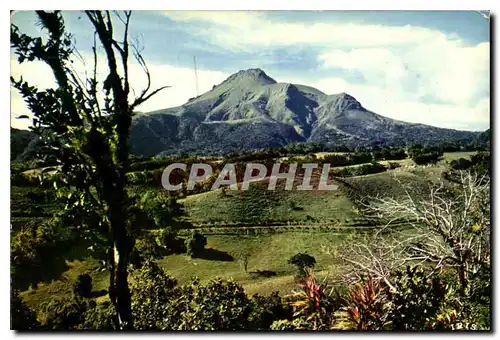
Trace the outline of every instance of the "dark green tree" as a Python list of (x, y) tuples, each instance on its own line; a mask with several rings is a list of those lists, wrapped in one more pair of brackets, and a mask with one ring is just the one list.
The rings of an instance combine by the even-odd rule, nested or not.
[[(133, 328), (127, 269), (130, 254), (134, 244), (134, 232), (130, 223), (130, 201), (125, 189), (129, 158), (128, 138), (134, 109), (165, 87), (151, 91), (151, 76), (137, 46), (129, 44), (128, 35), (131, 12), (84, 11), (94, 30), (93, 51), (93, 69), (89, 77), (83, 81), (72, 66), (74, 57), (77, 53), (74, 47), (72, 35), (67, 32), (61, 11), (37, 11), (39, 25), (44, 33), (44, 37), (31, 37), (21, 32), (15, 25), (11, 25), (11, 45), (20, 63), (27, 61), (41, 61), (50, 67), (55, 78), (57, 87), (43, 90), (29, 84), (22, 79), (11, 78), (12, 84), (21, 94), (34, 116), (32, 131), (44, 138), (43, 155), (56, 160), (63, 185), (55, 185), (59, 197), (67, 201), (64, 213), (69, 222), (79, 229), (81, 235), (106, 248), (110, 269), (110, 282), (109, 293), (121, 329)], [(147, 85), (134, 100), (129, 100), (130, 89), (128, 66), (130, 53), (143, 68), (148, 80)], [(107, 77), (101, 82), (97, 75), (98, 48), (102, 48), (107, 66)], [(121, 22), (120, 32), (124, 35), (116, 39), (113, 20)]]
[(306, 275), (306, 271), (311, 268), (313, 268), (316, 263), (316, 261), (314, 257), (310, 255), (302, 253), (297, 253), (297, 254), (291, 257), (288, 261), (288, 263), (296, 266), (298, 270), (298, 276), (301, 277)]
[(206, 237), (197, 231), (194, 231), (191, 237), (187, 239), (186, 238), (185, 245), (186, 243), (187, 254), (194, 258), (194, 257), (198, 257), (203, 251), (207, 243), (207, 241)]

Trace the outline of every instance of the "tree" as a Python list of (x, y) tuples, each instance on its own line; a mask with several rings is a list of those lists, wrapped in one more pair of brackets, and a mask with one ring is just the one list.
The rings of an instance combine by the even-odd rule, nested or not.
[[(32, 131), (44, 137), (44, 157), (55, 157), (64, 187), (55, 185), (59, 197), (66, 200), (65, 214), (67, 221), (78, 227), (82, 236), (106, 247), (110, 269), (110, 283), (109, 292), (121, 330), (133, 328), (127, 270), (130, 254), (134, 244), (134, 231), (129, 222), (129, 198), (125, 189), (129, 158), (128, 138), (134, 109), (164, 88), (152, 90), (150, 74), (138, 47), (130, 44), (128, 34), (131, 12), (84, 11), (94, 30), (92, 75), (83, 80), (72, 66), (73, 58), (78, 54), (72, 42), (72, 35), (66, 31), (64, 20), (60, 11), (49, 12), (37, 11), (40, 27), (47, 33), (47, 37), (31, 37), (19, 31), (18, 27), (11, 25), (11, 46), (14, 50), (20, 63), (37, 60), (46, 63), (51, 69), (56, 81), (56, 88), (40, 90), (21, 79), (17, 80), (11, 77), (12, 84), (21, 94), (34, 115)], [(130, 88), (128, 68), (129, 58), (131, 52), (142, 67), (147, 77), (147, 85), (135, 100), (129, 101)], [(97, 77), (98, 46), (103, 48), (107, 67), (107, 78), (101, 82)], [(115, 39), (113, 19), (119, 19), (123, 29), (122, 40)]]
[(297, 254), (291, 257), (288, 261), (288, 263), (296, 266), (298, 270), (298, 276), (302, 277), (306, 275), (306, 271), (311, 268), (313, 268), (316, 263), (316, 261), (314, 257), (310, 255), (301, 253), (297, 253)]
[(186, 238), (185, 245), (186, 243), (187, 254), (191, 256), (192, 258), (197, 257), (202, 253), (207, 243), (207, 241), (206, 237), (197, 231), (194, 231), (191, 237), (187, 239)]
[[(396, 198), (372, 198), (370, 203), (365, 205), (364, 213), (368, 216), (377, 217), (384, 223), (384, 227), (378, 232), (364, 240), (351, 242), (344, 247), (341, 257), (355, 271), (368, 272), (376, 278), (384, 280), (390, 287), (394, 288), (390, 281), (390, 274), (408, 263), (422, 262), (433, 263), (436, 270), (449, 268), (455, 271), (459, 283), (461, 296), (465, 296), (471, 293), (471, 278), (490, 268), (490, 202), (489, 179), (487, 175), (468, 171), (459, 171), (459, 183), (441, 184), (431, 188), (427, 197), (419, 198), (412, 194), (416, 188), (405, 188), (405, 196)], [(388, 235), (391, 226), (397, 222), (403, 222), (412, 228), (411, 233), (407, 231), (397, 232), (393, 231)]]

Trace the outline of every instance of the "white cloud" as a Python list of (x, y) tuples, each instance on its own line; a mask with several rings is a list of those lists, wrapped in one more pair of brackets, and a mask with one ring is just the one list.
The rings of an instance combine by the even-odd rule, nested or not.
[[(466, 107), (450, 104), (427, 104), (410, 97), (403, 95), (398, 91), (371, 85), (355, 84), (350, 83), (341, 78), (324, 78), (312, 83), (307, 84), (329, 94), (346, 92), (352, 95), (367, 109), (376, 113), (395, 119), (408, 122), (425, 124), (448, 128), (468, 130), (484, 130), (489, 128), (489, 98), (485, 97), (481, 99), (472, 107)], [(300, 79), (294, 79), (293, 83), (300, 83)]]
[(414, 44), (439, 36), (446, 37), (443, 33), (426, 28), (407, 25), (402, 27), (364, 24), (356, 24), (339, 22), (333, 23), (313, 23), (309, 24), (293, 22), (274, 22), (265, 17), (265, 12), (249, 11), (244, 12), (238, 11), (189, 11), (183, 12), (167, 11), (163, 13), (174, 21), (185, 22), (194, 22), (199, 21), (212, 24), (211, 28), (202, 30), (198, 28), (189, 33), (204, 35), (225, 46), (237, 48), (244, 50), (257, 46), (282, 46), (298, 44), (320, 44), (326, 48), (340, 46), (390, 46)]
[[(196, 96), (196, 87), (194, 69), (176, 67), (169, 65), (160, 65), (148, 63), (148, 67), (151, 74), (151, 90), (166, 85), (171, 86), (141, 105), (137, 109), (144, 112), (176, 106), (184, 104), (190, 98)], [(11, 57), (11, 74), (16, 80), (21, 76), (32, 85), (36, 85), (41, 89), (49, 88), (55, 86), (54, 78), (48, 66), (40, 62), (28, 62), (21, 64)], [(20, 115), (31, 115), (18, 91), (11, 86), (11, 126), (25, 129), (31, 124), (31, 120), (19, 120), (14, 118)], [(203, 70), (198, 70), (198, 85), (200, 94), (207, 91), (227, 78), (229, 74), (217, 71)], [(147, 78), (139, 64), (130, 62), (129, 67), (129, 78), (136, 95), (147, 85)], [(83, 55), (87, 68), (80, 62), (75, 62), (76, 70), (83, 76), (84, 71), (91, 72), (92, 58)], [(104, 78), (106, 67), (103, 58), (99, 58), (98, 72), (100, 79)]]
[(329, 51), (320, 55), (319, 60), (324, 66), (360, 72), (365, 78), (367, 83), (385, 88), (392, 88), (415, 98), (424, 97), (432, 97), (439, 101), (448, 102), (464, 106), (474, 106), (479, 98), (489, 93), (489, 43), (483, 43), (473, 47), (458, 46), (447, 41), (439, 43), (433, 41), (403, 50), (398, 53), (386, 48), (370, 48), (354, 49), (350, 51), (337, 50)]

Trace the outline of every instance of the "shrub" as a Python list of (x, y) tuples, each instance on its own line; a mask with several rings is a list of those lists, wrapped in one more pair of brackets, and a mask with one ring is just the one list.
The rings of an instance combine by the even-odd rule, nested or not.
[(15, 289), (11, 289), (10, 311), (11, 315), (11, 329), (16, 330), (32, 330), (38, 327), (39, 325), (35, 311), (27, 306), (23, 300), (19, 296), (19, 292)]
[(490, 159), (490, 153), (488, 152), (477, 152), (471, 156), (471, 162), (474, 169), (474, 170), (480, 174), (489, 174), (491, 170), (490, 165), (491, 160)]
[(350, 164), (359, 164), (372, 162), (373, 159), (371, 154), (366, 152), (363, 152), (359, 153), (349, 154), (348, 159)]
[(75, 327), (78, 329), (85, 330), (97, 330), (101, 331), (106, 330), (112, 330), (116, 329), (114, 318), (114, 309), (110, 302), (104, 302), (106, 303), (99, 304), (94, 307), (89, 307), (86, 311), (83, 318), (83, 322)]
[(368, 277), (368, 278), (356, 284), (350, 288), (347, 296), (344, 300), (344, 305), (339, 312), (336, 313), (337, 321), (335, 328), (345, 330), (361, 330), (365, 331), (382, 330), (387, 329), (390, 322), (387, 317), (386, 302), (383, 288), (378, 281)]
[(15, 288), (19, 288), (28, 282), (33, 281), (37, 282), (44, 273), (39, 268), (43, 267), (46, 262), (52, 260), (56, 255), (61, 253), (64, 247), (70, 244), (71, 236), (71, 231), (59, 228), (58, 222), (54, 219), (38, 225), (34, 223), (28, 224), (11, 239), (11, 264), (15, 269), (12, 273), (12, 283)]
[(267, 296), (262, 296), (257, 294), (252, 297), (252, 310), (249, 319), (250, 328), (254, 330), (266, 330), (270, 328), (274, 321), (281, 320), (291, 320), (293, 316), (293, 312), (290, 306), (286, 304), (284, 299), (280, 296), (278, 290)]
[(438, 162), (436, 161), (440, 161), (441, 155), (437, 153), (429, 153), (427, 154), (417, 155), (411, 158), (417, 165), (434, 164)]
[(460, 158), (457, 160), (452, 160), (450, 163), (450, 167), (455, 170), (464, 170), (469, 168), (472, 164), (472, 162), (464, 158)]
[(143, 194), (139, 199), (136, 206), (147, 215), (146, 216), (149, 221), (149, 226), (146, 227), (157, 229), (168, 227), (174, 228), (175, 224), (175, 219), (183, 214), (183, 209), (182, 205), (176, 202), (175, 198), (169, 196), (165, 193), (150, 190)]
[(96, 307), (96, 303), (91, 300), (83, 299), (76, 297), (70, 298), (57, 298), (49, 302), (45, 307), (43, 311), (42, 325), (48, 329), (59, 330), (69, 330), (77, 327), (82, 324), (85, 318), (85, 314), (87, 310)]
[(431, 328), (431, 322), (435, 320), (443, 304), (446, 292), (446, 288), (443, 282), (435, 275), (429, 276), (429, 273), (420, 268), (407, 266), (406, 270), (397, 272), (393, 283), (395, 290), (387, 289), (387, 296), (390, 303), (390, 311), (388, 315), (392, 323), (392, 327), (396, 330), (421, 330)]
[(220, 279), (216, 279), (204, 284), (200, 284), (198, 280), (195, 280), (189, 285), (182, 287), (182, 297), (179, 303), (184, 308), (178, 329), (181, 330), (204, 330), (209, 331), (216, 330), (220, 331), (237, 330), (242, 330), (248, 328), (248, 319), (252, 309), (252, 305), (243, 288), (232, 281), (224, 282)]
[(147, 261), (131, 281), (132, 305), (135, 327), (139, 329), (160, 330), (236, 330), (248, 327), (248, 321), (252, 308), (252, 303), (245, 293), (242, 287), (232, 282), (224, 282), (218, 279), (202, 284), (196, 278), (190, 283), (183, 286), (177, 286), (177, 282), (168, 275), (152, 261)]
[(151, 258), (155, 259), (160, 258), (167, 255), (165, 249), (159, 246), (155, 238), (151, 234), (146, 232), (141, 238), (136, 240), (135, 248), (142, 257), (147, 258)]
[(333, 155), (328, 155), (323, 158), (322, 161), (323, 164), (327, 163), (328, 164), (332, 167), (344, 166), (349, 165), (351, 164), (347, 156), (339, 154), (331, 154)]
[(177, 231), (170, 227), (165, 228), (161, 229), (157, 237), (157, 241), (159, 245), (165, 249), (168, 254), (176, 253), (177, 254), (186, 252), (186, 248), (183, 239), (177, 236)]
[(378, 150), (373, 152), (373, 159), (376, 160), (401, 160), (407, 158), (407, 155), (404, 149), (391, 149), (383, 148), (385, 149)]
[(130, 285), (132, 300), (131, 306), (134, 319), (134, 327), (139, 330), (155, 330), (172, 329), (176, 321), (180, 316), (180, 312), (173, 301), (179, 298), (179, 293), (174, 289), (177, 285), (177, 281), (169, 276), (154, 262), (150, 260), (146, 260), (138, 271), (133, 275)]
[(353, 167), (346, 167), (342, 169), (334, 171), (334, 175), (340, 177), (348, 177), (359, 176), (376, 173), (383, 172), (387, 170), (385, 166), (378, 162), (374, 162), (369, 164), (365, 164)]

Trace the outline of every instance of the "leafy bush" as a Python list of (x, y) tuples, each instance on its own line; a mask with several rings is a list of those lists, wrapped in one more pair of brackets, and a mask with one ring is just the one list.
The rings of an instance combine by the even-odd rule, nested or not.
[(78, 329), (85, 330), (97, 330), (101, 331), (106, 330), (112, 330), (116, 329), (114, 318), (114, 309), (110, 302), (106, 302), (101, 304), (98, 304), (94, 307), (89, 307), (84, 314), (83, 322), (75, 327)]
[(157, 330), (172, 329), (180, 316), (180, 311), (175, 305), (174, 301), (178, 299), (180, 294), (174, 289), (177, 285), (177, 281), (169, 276), (154, 262), (150, 260), (146, 260), (140, 269), (136, 272), (132, 278), (130, 287), (132, 298), (132, 311), (134, 318), (134, 327), (138, 330)]
[(473, 169), (478, 173), (482, 175), (482, 174), (489, 175), (491, 170), (490, 163), (491, 162), (490, 157), (490, 153), (488, 152), (477, 152), (471, 156), (471, 161)]
[(287, 304), (284, 298), (280, 296), (278, 291), (276, 291), (267, 296), (262, 296), (257, 294), (252, 297), (252, 311), (249, 318), (250, 329), (255, 330), (268, 330), (275, 320), (291, 320), (293, 316), (292, 308)]
[(151, 190), (144, 193), (139, 199), (137, 203), (138, 208), (145, 213), (150, 223), (147, 227), (157, 229), (168, 227), (174, 228), (176, 218), (183, 214), (183, 209), (182, 205), (176, 202), (175, 198), (168, 196), (168, 194), (162, 191), (155, 191)]
[(441, 158), (442, 154), (436, 153), (438, 152), (432, 152), (434, 153), (429, 153), (416, 155), (411, 158), (417, 165), (434, 164), (438, 162)]
[(416, 146), (411, 146), (408, 150), (408, 154), (410, 157), (417, 165), (434, 164), (441, 159), (443, 153), (442, 149), (434, 147), (423, 147), (419, 145), (414, 145)]
[(35, 311), (28, 307), (23, 300), (19, 296), (19, 292), (15, 289), (11, 289), (10, 311), (11, 315), (11, 329), (16, 330), (31, 330), (36, 329), (39, 325)]
[(57, 298), (49, 302), (45, 307), (42, 313), (42, 326), (43, 326), (49, 329), (58, 330), (65, 330), (74, 329), (84, 322), (85, 314), (88, 309), (95, 308), (96, 304), (94, 301), (75, 297), (69, 298)]
[(31, 281), (37, 281), (42, 273), (40, 270), (45, 264), (63, 251), (65, 247), (71, 244), (71, 232), (68, 228), (64, 229), (60, 228), (59, 223), (55, 219), (40, 224), (32, 223), (27, 225), (14, 236), (11, 240), (11, 265), (14, 269), (11, 277), (14, 288), (20, 288), (25, 283)]
[(390, 311), (388, 315), (392, 323), (393, 330), (421, 330), (431, 328), (431, 323), (435, 320), (441, 309), (446, 295), (446, 285), (435, 275), (429, 275), (429, 272), (425, 271), (421, 268), (407, 266), (406, 270), (397, 272), (394, 281), (394, 290), (387, 288), (387, 297), (390, 302)]
[(131, 287), (132, 297), (132, 308), (136, 329), (177, 330), (236, 330), (248, 327), (248, 321), (252, 308), (252, 303), (245, 293), (242, 287), (232, 282), (224, 282), (218, 279), (202, 284), (196, 279), (190, 283), (183, 286), (177, 286), (177, 282), (168, 276), (164, 271), (151, 261), (147, 261), (133, 279)]
[(322, 161), (323, 164), (330, 164), (331, 167), (334, 167), (351, 165), (351, 163), (349, 159), (346, 155), (338, 154), (331, 154), (333, 155), (328, 155), (323, 158)]
[(220, 279), (216, 279), (204, 284), (200, 284), (198, 280), (194, 280), (190, 285), (183, 286), (181, 289), (182, 295), (179, 305), (184, 307), (178, 330), (205, 330), (209, 331), (216, 330), (222, 331), (235, 330), (242, 330), (248, 328), (248, 319), (250, 315), (252, 306), (250, 300), (242, 287), (232, 281), (224, 282)]
[(404, 149), (389, 149), (385, 148), (383, 149), (374, 151), (373, 154), (373, 159), (376, 160), (401, 160), (407, 158), (407, 155)]
[(464, 158), (460, 158), (456, 160), (452, 160), (450, 163), (450, 167), (455, 170), (464, 170), (469, 168), (472, 164), (472, 162)]
[(297, 253), (297, 254), (291, 257), (288, 261), (288, 263), (296, 266), (298, 271), (298, 276), (301, 277), (307, 274), (307, 270), (313, 268), (316, 263), (316, 261), (314, 257), (310, 255), (302, 253)]
[(186, 252), (186, 248), (184, 243), (184, 239), (178, 237), (177, 232), (174, 228), (167, 227), (160, 230), (157, 237), (157, 244), (164, 248), (168, 254), (178, 254)]
[(367, 152), (362, 152), (358, 153), (353, 153), (348, 155), (348, 159), (350, 164), (359, 164), (372, 162), (373, 159), (371, 154)]
[(141, 238), (137, 239), (135, 244), (135, 248), (142, 257), (155, 259), (160, 258), (167, 255), (165, 249), (159, 246), (154, 236), (146, 232)]

